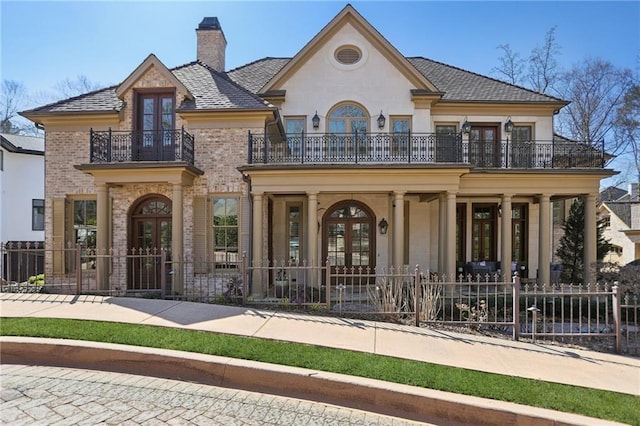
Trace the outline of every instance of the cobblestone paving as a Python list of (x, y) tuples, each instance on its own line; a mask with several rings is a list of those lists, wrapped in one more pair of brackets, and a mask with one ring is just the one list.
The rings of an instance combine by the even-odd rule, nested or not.
[(0, 370), (0, 424), (5, 425), (169, 425), (308, 425), (420, 425), (424, 424), (337, 406), (290, 398), (164, 379), (79, 369), (17, 365), (1, 365)]

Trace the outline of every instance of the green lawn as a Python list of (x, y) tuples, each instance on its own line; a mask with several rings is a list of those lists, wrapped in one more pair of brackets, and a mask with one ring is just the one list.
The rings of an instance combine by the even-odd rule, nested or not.
[(0, 334), (7, 336), (23, 336), (74, 339), (170, 349), (266, 362), (371, 378), (422, 387), (574, 413), (636, 425), (640, 425), (640, 397), (618, 393), (469, 370), (371, 354), (292, 343), (196, 331), (130, 324), (66, 319), (31, 318), (0, 318)]

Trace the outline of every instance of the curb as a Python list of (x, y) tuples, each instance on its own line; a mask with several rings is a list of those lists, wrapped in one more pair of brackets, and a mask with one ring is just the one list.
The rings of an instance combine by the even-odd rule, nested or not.
[(2, 364), (27, 364), (91, 369), (186, 381), (310, 400), (423, 422), (453, 424), (493, 425), (498, 424), (529, 425), (614, 425), (619, 423), (573, 414), (533, 407), (364, 378), (295, 367), (290, 367), (232, 358), (162, 349), (83, 341), (56, 339), (13, 337), (0, 337), (0, 355)]

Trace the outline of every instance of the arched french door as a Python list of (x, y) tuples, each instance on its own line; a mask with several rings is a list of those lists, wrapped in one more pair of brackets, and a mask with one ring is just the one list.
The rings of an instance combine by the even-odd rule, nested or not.
[(128, 279), (128, 290), (159, 290), (161, 286), (161, 249), (170, 249), (171, 245), (172, 225), (172, 203), (168, 198), (160, 195), (149, 195), (137, 201), (131, 211), (130, 220), (131, 225), (130, 240), (130, 257)]
[(357, 158), (369, 154), (370, 150), (367, 140), (367, 136), (369, 124), (369, 116), (363, 107), (353, 103), (344, 103), (335, 107), (329, 112), (327, 123), (329, 138), (328, 153), (329, 157), (337, 161), (352, 161)]
[(350, 200), (335, 204), (325, 214), (323, 218), (323, 258), (327, 259), (333, 270), (344, 271), (344, 268), (354, 267), (356, 271), (360, 268), (366, 273), (369, 268), (372, 272), (375, 267), (375, 218), (371, 210), (365, 205), (357, 201)]

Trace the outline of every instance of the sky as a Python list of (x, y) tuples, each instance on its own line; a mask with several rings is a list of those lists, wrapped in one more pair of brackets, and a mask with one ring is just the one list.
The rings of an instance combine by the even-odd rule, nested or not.
[[(194, 61), (196, 57), (196, 28), (204, 17), (217, 16), (227, 40), (226, 69), (230, 70), (265, 57), (292, 57), (336, 15), (343, 9), (347, 2), (335, 1), (82, 1), (62, 1), (0, 0), (0, 75), (2, 79), (22, 82), (30, 94), (53, 92), (58, 82), (83, 76), (103, 87), (120, 84), (151, 52), (170, 68)], [(525, 59), (536, 46), (543, 44), (546, 32), (556, 26), (556, 39), (560, 49), (558, 59), (561, 67), (567, 69), (589, 57), (607, 60), (617, 67), (631, 69), (640, 76), (640, 1), (453, 1), (355, 1), (350, 4), (405, 56), (421, 56), (481, 74), (496, 77), (495, 69), (503, 52), (497, 46), (507, 44)], [(32, 101), (21, 106), (26, 109), (42, 105)]]
[[(196, 27), (205, 15), (218, 17), (227, 40), (226, 69), (230, 70), (264, 57), (292, 57), (348, 3), (333, 1), (264, 1), (260, 2), (238, 1), (14, 1), (0, 0), (1, 47), (0, 68), (2, 79), (21, 81), (30, 92), (52, 90), (58, 81), (83, 75), (91, 81), (106, 86), (120, 83), (152, 52), (170, 69), (196, 59)], [(547, 31), (556, 25), (561, 65), (566, 68), (589, 56), (605, 59), (619, 67), (637, 70), (640, 60), (640, 1), (606, 2), (553, 1), (519, 2), (498, 1), (448, 2), (424, 1), (397, 2), (366, 1), (351, 3), (373, 26), (405, 56), (422, 56), (485, 75), (491, 76), (501, 54), (497, 46), (508, 43), (525, 58), (536, 45), (542, 44)]]

